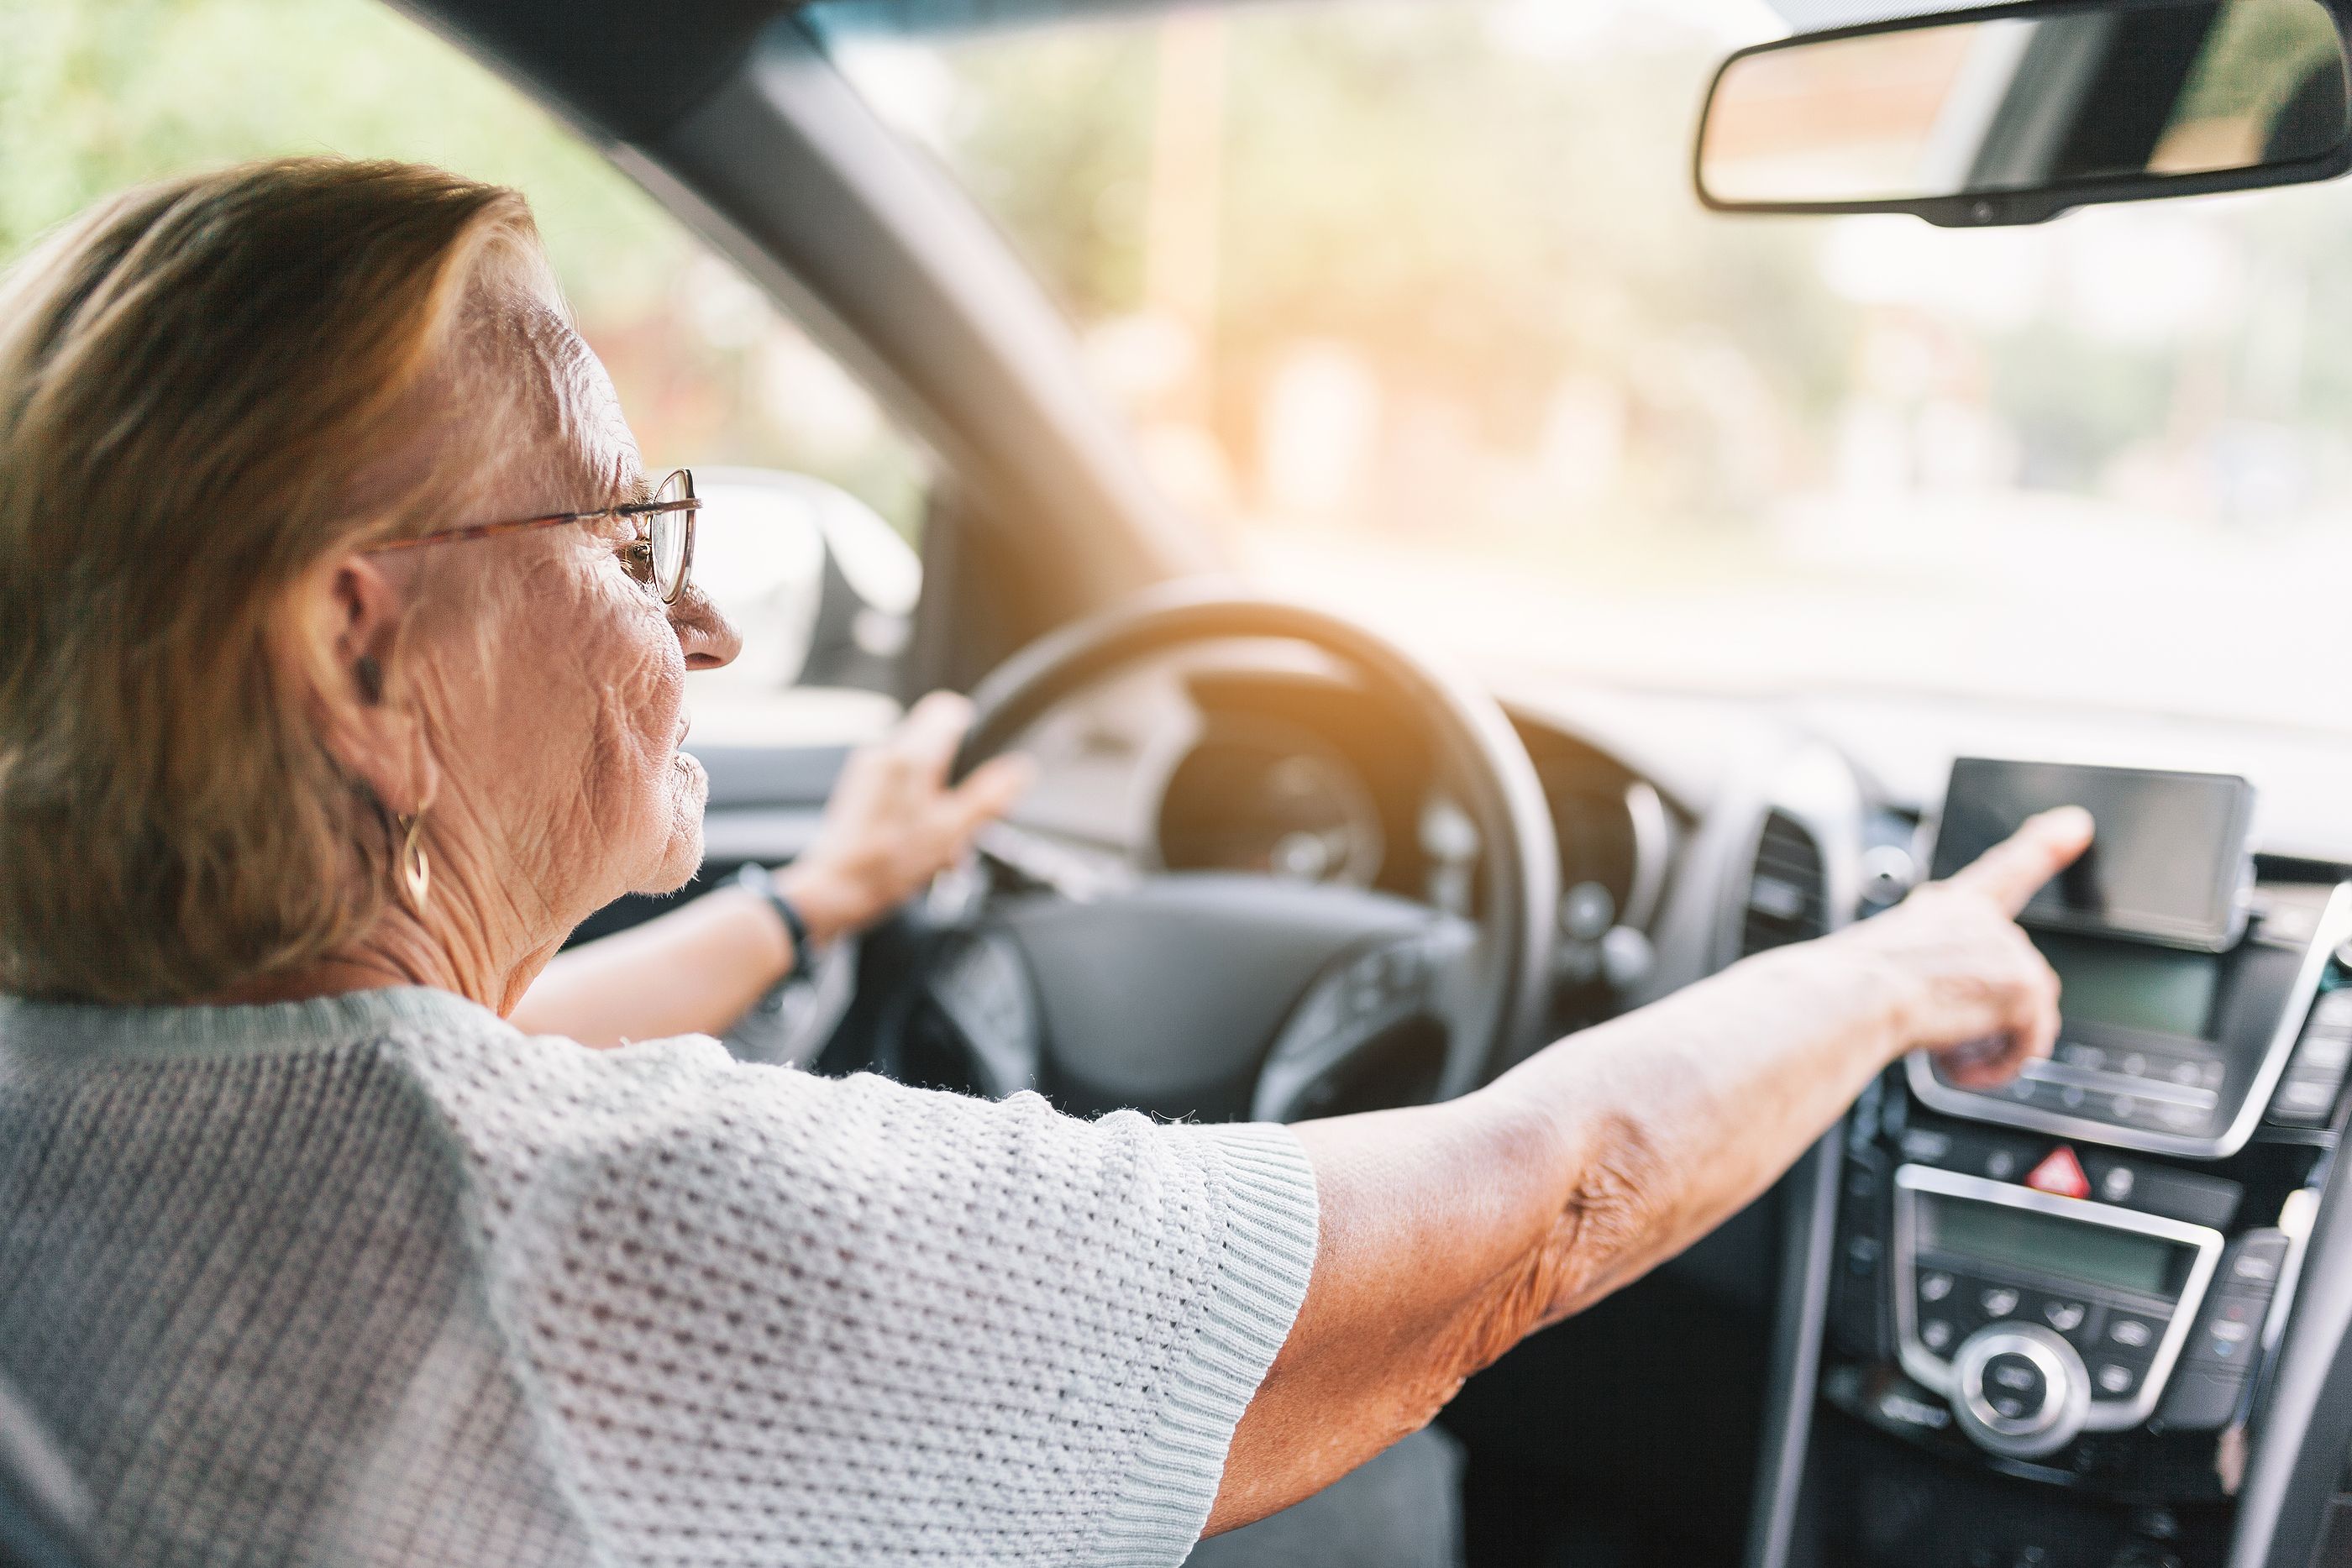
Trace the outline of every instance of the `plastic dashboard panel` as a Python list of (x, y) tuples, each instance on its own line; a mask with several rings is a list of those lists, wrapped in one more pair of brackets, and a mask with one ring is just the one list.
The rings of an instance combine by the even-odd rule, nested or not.
[(1952, 1388), (1952, 1363), (1929, 1352), (1917, 1338), (1913, 1291), (1917, 1248), (1916, 1195), (1925, 1193), (2019, 1208), (2147, 1237), (2193, 1249), (2196, 1256), (2141, 1386), (2131, 1401), (2092, 1399), (2085, 1430), (2124, 1430), (2144, 1422), (2155, 1410), (2195, 1322), (2224, 1248), (2224, 1237), (2213, 1229), (2136, 1210), (2059, 1197), (1936, 1168), (1906, 1166), (1895, 1171), (1894, 1301), (1899, 1354), (1904, 1370), (1925, 1387), (1948, 1397)]
[(2330, 894), (2289, 993), (2289, 1001), (2233, 1120), (2219, 1135), (2202, 1138), (2116, 1125), (1953, 1089), (1937, 1081), (1924, 1055), (1915, 1053), (1906, 1063), (1906, 1081), (1913, 1095), (1932, 1109), (1967, 1119), (2018, 1127), (2125, 1148), (2203, 1159), (2227, 1158), (2242, 1149), (2261, 1122), (2296, 1044), (2333, 951), (2352, 936), (2352, 883), (2339, 883)]

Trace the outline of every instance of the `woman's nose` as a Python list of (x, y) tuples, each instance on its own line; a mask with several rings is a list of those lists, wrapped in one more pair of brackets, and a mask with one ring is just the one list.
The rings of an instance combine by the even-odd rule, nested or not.
[(741, 637), (734, 626), (698, 587), (689, 584), (670, 610), (671, 620), (677, 632), (689, 670), (716, 669), (733, 662), (741, 649)]

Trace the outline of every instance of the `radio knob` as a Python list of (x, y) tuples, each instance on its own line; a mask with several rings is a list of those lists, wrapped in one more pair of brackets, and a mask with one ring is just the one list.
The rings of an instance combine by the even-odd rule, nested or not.
[(2047, 1455), (2064, 1446), (2081, 1431), (2088, 1414), (2091, 1384), (2079, 1353), (2060, 1335), (2036, 1324), (1997, 1322), (1982, 1328), (1964, 1341), (1953, 1358), (1952, 1406), (1958, 1424), (1980, 1448), (2006, 1457), (2027, 1458)]

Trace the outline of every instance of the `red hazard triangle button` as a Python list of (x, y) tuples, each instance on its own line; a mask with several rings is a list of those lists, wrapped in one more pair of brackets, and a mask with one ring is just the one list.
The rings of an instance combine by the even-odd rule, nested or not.
[(2024, 1177), (2025, 1185), (2044, 1193), (2079, 1199), (2088, 1198), (2091, 1194), (2091, 1185), (2078, 1159), (2069, 1147), (2059, 1145)]

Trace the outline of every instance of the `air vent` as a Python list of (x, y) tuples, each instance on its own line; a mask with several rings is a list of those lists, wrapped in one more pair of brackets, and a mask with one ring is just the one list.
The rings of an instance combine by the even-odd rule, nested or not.
[(1743, 956), (1823, 936), (1828, 930), (1823, 861), (1813, 836), (1793, 819), (1776, 810), (1766, 818), (1759, 845), (1744, 915), (1741, 946)]

